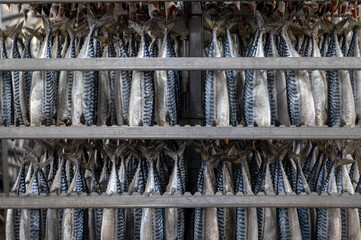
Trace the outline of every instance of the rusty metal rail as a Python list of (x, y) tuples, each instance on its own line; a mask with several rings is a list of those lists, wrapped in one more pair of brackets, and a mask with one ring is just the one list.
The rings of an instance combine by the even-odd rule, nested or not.
[(184, 195), (171, 195), (167, 193), (161, 195), (150, 195), (146, 193), (142, 195), (137, 194), (129, 195), (126, 193), (120, 196), (116, 195), (99, 195), (95, 194), (78, 196), (74, 194), (70, 196), (52, 194), (48, 196), (43, 195), (37, 196), (19, 196), (21, 197), (0, 195), (0, 209), (17, 208), (31, 208), (35, 209), (42, 208), (169, 208), (174, 207), (189, 208), (202, 207), (200, 208), (219, 207), (276, 207), (313, 208), (361, 208), (361, 194), (349, 195), (348, 193), (341, 196), (324, 194), (320, 195), (315, 194), (305, 195), (265, 195), (223, 195), (219, 194), (213, 195), (202, 195), (198, 193), (194, 195), (187, 193)]

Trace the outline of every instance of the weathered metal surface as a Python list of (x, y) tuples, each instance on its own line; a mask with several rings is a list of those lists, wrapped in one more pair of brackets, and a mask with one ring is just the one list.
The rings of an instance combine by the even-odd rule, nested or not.
[(12, 196), (0, 196), (0, 208), (4, 209), (11, 208), (36, 208), (34, 209), (43, 208), (168, 208), (172, 207), (191, 208), (200, 207), (204, 208), (213, 207), (281, 207), (310, 208), (319, 208), (323, 207), (332, 208), (361, 208), (361, 195), (357, 194), (353, 195), (345, 194), (341, 196), (319, 195), (315, 194), (307, 195), (285, 195), (281, 196), (269, 195), (223, 195), (219, 194), (215, 195), (202, 195), (198, 194), (194, 195), (188, 193), (184, 195), (168, 195), (170, 194), (148, 196), (147, 194), (140, 195), (136, 194), (131, 195), (125, 194), (121, 196), (108, 196), (95, 194), (90, 196), (83, 195), (79, 196), (74, 195), (68, 196), (58, 196), (54, 195), (48, 196), (43, 195), (39, 196), (24, 196), (20, 197)]
[(170, 59), (166, 58), (105, 58), (63, 59), (0, 59), (0, 71), (6, 70), (11, 71), (34, 70), (125, 70), (203, 70), (207, 69), (212, 70), (238, 70), (253, 69), (257, 70), (280, 69), (287, 69), (294, 70), (299, 69), (316, 70), (320, 69), (329, 70), (338, 70), (342, 69), (357, 70), (361, 70), (361, 58), (354, 57), (342, 58), (337, 57), (327, 58), (307, 58), (307, 61), (303, 58), (284, 58), (280, 57), (274, 58), (214, 58), (191, 57), (187, 58), (174, 58)]
[(83, 126), (58, 127), (54, 126), (49, 127), (42, 126), (38, 127), (0, 127), (0, 139), (233, 139), (237, 140), (267, 139), (317, 139), (321, 140), (332, 139), (338, 139), (361, 140), (361, 127), (356, 127), (352, 128), (348, 127), (274, 127), (223, 127), (183, 126), (161, 127), (157, 126), (149, 127), (135, 127), (125, 126), (99, 127), (95, 126), (91, 127)]

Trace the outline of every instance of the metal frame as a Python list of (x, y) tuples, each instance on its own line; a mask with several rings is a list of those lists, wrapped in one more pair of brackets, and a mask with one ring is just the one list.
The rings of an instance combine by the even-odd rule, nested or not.
[(307, 58), (285, 57), (263, 58), (223, 58), (186, 57), (182, 58), (85, 58), (81, 59), (77, 58), (73, 59), (0, 59), (0, 71), (16, 71), (29, 70), (33, 71), (40, 70), (54, 70), (58, 71), (65, 70), (92, 70), (96, 71), (115, 70), (245, 70), (249, 69), (260, 70), (282, 70), (286, 69), (293, 70), (303, 69), (310, 70), (316, 70), (320, 69), (325, 70), (361, 70), (361, 58), (357, 57), (334, 57), (330, 58), (326, 57), (318, 58), (311, 57)]
[(220, 194), (212, 195), (203, 195), (199, 193), (192, 195), (189, 192), (184, 195), (177, 194), (173, 195), (166, 193), (162, 195), (145, 193), (141, 195), (135, 193), (131, 195), (124, 193), (120, 196), (116, 195), (109, 196), (105, 194), (101, 195), (96, 194), (84, 195), (78, 196), (75, 194), (69, 196), (52, 194), (48, 196), (44, 195), (36, 196), (0, 196), (0, 209), (17, 208), (26, 208), (30, 209), (51, 208), (57, 209), (70, 208), (173, 208), (177, 207), (182, 208), (199, 208), (222, 207), (244, 207), (248, 208), (263, 207), (281, 208), (285, 207), (300, 208), (361, 208), (361, 194), (350, 195), (346, 193), (341, 196), (337, 195), (330, 195), (326, 193), (320, 195), (314, 194), (307, 195), (305, 194), (298, 195), (294, 194), (288, 195), (247, 195), (241, 194), (233, 195), (229, 194), (225, 195)]
[(57, 127), (53, 126), (49, 127), (42, 126), (38, 127), (29, 127), (22, 126), (18, 127), (0, 127), (0, 139), (186, 139), (231, 139), (238, 140), (242, 139), (246, 140), (261, 139), (276, 139), (280, 140), (293, 139), (297, 140), (306, 139), (316, 139), (321, 140), (334, 139), (361, 140), (361, 127), (305, 127), (286, 127), (282, 126), (278, 127), (223, 127), (219, 126), (215, 127), (208, 126), (204, 127), (200, 126), (167, 126), (162, 127), (158, 126), (148, 127), (113, 126), (109, 127), (105, 126), (101, 127), (95, 126), (88, 127), (84, 126)]

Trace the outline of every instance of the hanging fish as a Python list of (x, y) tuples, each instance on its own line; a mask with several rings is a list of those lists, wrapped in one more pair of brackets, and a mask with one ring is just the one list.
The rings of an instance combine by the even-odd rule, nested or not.
[[(154, 90), (154, 77), (152, 71), (133, 71), (131, 87), (129, 106), (129, 126), (150, 126), (153, 124), (154, 108), (154, 101), (155, 97)], [(141, 40), (140, 47), (138, 53), (138, 58), (149, 58), (150, 54), (148, 50), (148, 44), (145, 38), (145, 34), (144, 29), (140, 29), (139, 25), (133, 24), (132, 26), (139, 31), (141, 36)]]
[[(155, 100), (155, 116), (158, 126), (172, 125), (171, 126), (178, 124), (178, 118), (176, 94), (175, 84), (176, 78), (176, 71), (170, 70), (166, 71), (155, 71), (154, 79), (156, 99)], [(171, 40), (170, 31), (173, 26), (166, 26), (164, 32), (164, 38), (160, 50), (159, 57), (163, 58), (167, 58), (176, 57), (172, 54), (174, 53), (174, 48)]]
[[(11, 71), (12, 77), (12, 85), (14, 101), (15, 121), (15, 125), (28, 125), (28, 123), (24, 120), (23, 115), (24, 110), (25, 112), (26, 106), (20, 104), (23, 103), (19, 100), (23, 97), (19, 95), (24, 92), (20, 90), (20, 72), (18, 71), (13, 71), (12, 73)], [(23, 21), (18, 24), (10, 36), (12, 38), (13, 42), (11, 48), (11, 53), (10, 58), (16, 59), (20, 59), (21, 55), (18, 47), (19, 35), (21, 32), (22, 27), (24, 22)]]
[[(140, 240), (151, 239), (164, 240), (164, 210), (160, 208), (142, 208), (142, 218), (140, 232)], [(151, 194), (156, 193), (163, 194), (163, 192), (160, 185), (159, 176), (155, 167), (155, 160), (163, 149), (164, 145), (160, 144), (150, 153), (145, 147), (141, 146), (140, 147), (141, 152), (149, 163), (148, 175), (147, 182), (145, 188), (145, 192)]]
[[(21, 209), (7, 209), (6, 214), (6, 227), (5, 225), (6, 239), (9, 240), (16, 240), (20, 239), (20, 229), (21, 213)], [(24, 159), (26, 158), (20, 159), (19, 157), (16, 152), (17, 151), (14, 151), (16, 160), (20, 162), (20, 166), (19, 173), (16, 180), (12, 190), (10, 191), (18, 196), (25, 194), (27, 189), (26, 190), (25, 177), (25, 167), (27, 163), (30, 160)]]
[[(132, 155), (138, 160), (138, 164), (133, 178), (129, 186), (128, 190), (129, 194), (136, 192), (140, 194), (143, 194), (145, 190), (146, 180), (147, 180), (145, 172), (146, 172), (146, 168), (145, 164), (136, 152), (132, 152)], [(136, 209), (131, 209), (131, 214), (130, 212), (129, 217), (126, 224), (127, 228), (126, 233), (127, 231), (127, 237), (131, 238), (140, 239), (140, 233), (142, 217), (142, 208), (138, 208)]]
[[(329, 126), (354, 126), (356, 121), (354, 98), (352, 92), (352, 88), (350, 78), (348, 71), (344, 70), (327, 70), (326, 74), (328, 85), (328, 110)], [(326, 56), (329, 57), (343, 57), (337, 38), (337, 33), (340, 27), (341, 29), (345, 23), (345, 20), (335, 25), (331, 22), (324, 20), (323, 23), (324, 27), (329, 30), (332, 34), (328, 49)]]
[[(353, 93), (355, 109), (356, 119), (356, 124), (360, 124), (361, 118), (361, 87), (361, 71), (357, 70), (350, 70), (349, 72), (350, 76), (350, 80), (352, 88), (352, 93)], [(352, 39), (348, 50), (347, 57), (360, 57), (360, 37), (359, 39), (360, 30), (359, 26), (355, 26), (352, 32)]]
[[(194, 218), (194, 239), (211, 239), (211, 240), (219, 238), (219, 231), (217, 213), (217, 208), (196, 208)], [(197, 192), (204, 194), (216, 194), (216, 181), (214, 171), (212, 167), (212, 163), (219, 157), (219, 154), (211, 155), (204, 145), (202, 143), (201, 150), (201, 156), (202, 158), (201, 167), (199, 170), (197, 185)]]
[[(258, 239), (258, 229), (257, 208), (236, 208), (236, 239), (238, 240), (245, 239), (249, 239), (254, 240)], [(235, 193), (237, 194), (241, 193), (247, 195), (252, 195), (253, 193), (250, 178), (249, 168), (246, 159), (247, 159), (248, 151), (242, 154), (245, 159), (241, 159), (240, 164), (238, 170), (234, 172), (235, 178)]]
[[(258, 230), (258, 239), (277, 239), (278, 237), (277, 219), (276, 212), (276, 208), (257, 208)], [(274, 194), (274, 190), (273, 186), (271, 173), (270, 168), (270, 164), (271, 158), (263, 161), (262, 160), (262, 164), (258, 173), (257, 179), (257, 183), (254, 192), (257, 196), (257, 194), (262, 191), (266, 194)]]
[[(235, 126), (239, 125), (238, 124), (238, 118), (237, 120), (238, 115), (237, 96), (237, 81), (236, 77), (238, 73), (237, 71), (231, 70), (226, 70), (227, 87), (228, 91), (229, 103), (230, 114), (229, 112), (230, 120), (230, 125)], [(230, 30), (230, 26), (226, 26), (226, 34), (225, 45), (224, 49), (225, 57), (228, 58), (239, 57), (239, 53), (235, 50), (236, 47), (231, 36)]]
[[(271, 125), (281, 125), (290, 126), (290, 120), (287, 107), (287, 100), (286, 81), (285, 72), (281, 70), (267, 70), (267, 82), (269, 98), (271, 117)], [(277, 50), (274, 39), (274, 34), (272, 30), (266, 34), (266, 40), (264, 49), (265, 57), (279, 57)]]
[[(129, 122), (129, 106), (131, 89), (132, 79), (132, 71), (116, 71), (115, 80), (116, 78), (115, 85), (115, 107), (116, 113), (117, 125), (127, 125)], [(123, 41), (119, 39), (118, 44), (118, 51), (119, 49), (118, 57), (123, 58), (128, 58), (129, 56), (125, 45)]]
[[(101, 233), (101, 239), (125, 239), (125, 209), (116, 209), (112, 208), (108, 209), (106, 207), (103, 211), (103, 215)], [(115, 151), (111, 149), (105, 145), (104, 148), (112, 162), (112, 168), (111, 173), (106, 192), (108, 195), (115, 194), (121, 195), (122, 191), (118, 175), (116, 168), (116, 160)], [(121, 145), (116, 151), (121, 153), (125, 146)]]
[[(288, 108), (290, 119), (291, 125), (297, 125), (295, 126), (304, 125), (311, 126), (315, 125), (315, 110), (311, 87), (311, 83), (309, 79), (308, 74), (306, 70), (299, 70), (295, 71), (291, 70), (285, 70), (286, 81), (287, 97)], [(282, 31), (279, 40), (280, 47), (279, 52), (280, 56), (285, 57), (300, 57), (300, 56), (291, 43), (291, 41), (287, 32), (287, 25), (282, 28)]]
[[(30, 101), (30, 115), (31, 125), (38, 126), (44, 123), (48, 126), (52, 125), (53, 113), (53, 95), (54, 91), (53, 72), (51, 71), (33, 71)], [(38, 58), (51, 58), (50, 52), (51, 44), (50, 38), (51, 36), (51, 30), (50, 25), (47, 21), (43, 21), (46, 26), (46, 35), (41, 47), (38, 53)]]
[[(62, 239), (87, 239), (87, 233), (88, 233), (87, 229), (86, 220), (88, 216), (88, 211), (84, 209), (65, 209), (63, 214), (62, 233)], [(81, 168), (82, 150), (79, 146), (75, 154), (76, 155), (68, 154), (62, 155), (67, 158), (67, 160), (71, 161), (75, 164), (76, 168), (75, 174), (69, 187), (67, 193), (68, 195), (74, 192), (78, 195), (83, 193), (87, 193), (88, 191), (85, 181), (83, 171), (84, 173), (82, 166)]]
[[(313, 70), (310, 75), (312, 90), (313, 97), (315, 109), (315, 125), (318, 126), (322, 126), (326, 124), (327, 120), (327, 84), (325, 72), (321, 70)], [(316, 34), (312, 32), (312, 52), (310, 55), (313, 57), (321, 57), (321, 56), (316, 40)]]
[[(207, 70), (205, 74), (204, 107), (205, 125), (220, 126), (228, 126), (230, 123), (230, 118), (229, 101), (227, 83), (226, 75), (225, 71), (217, 70), (215, 71), (211, 70)], [(211, 34), (210, 44), (208, 50), (208, 57), (222, 57), (222, 47), (219, 42), (217, 38), (217, 31), (219, 27), (216, 23), (213, 22), (209, 24), (212, 29)]]
[[(164, 221), (165, 239), (177, 239), (181, 240), (185, 238), (185, 209), (181, 208), (166, 208), (164, 215)], [(167, 193), (172, 194), (178, 193), (182, 195), (185, 193), (184, 185), (181, 173), (180, 159), (182, 159), (187, 144), (183, 143), (176, 152), (175, 152), (168, 148), (164, 148), (165, 152), (174, 160), (174, 165), (166, 191)]]
[[(316, 234), (317, 239), (328, 239), (331, 237), (334, 239), (341, 239), (342, 232), (341, 215), (339, 208), (320, 208), (316, 210), (317, 212), (317, 219), (316, 226), (317, 236)], [(325, 181), (322, 188), (322, 192), (326, 192), (330, 194), (337, 194), (337, 188), (335, 174), (336, 160), (332, 165), (332, 166), (328, 173)]]
[[(359, 221), (359, 214), (358, 209), (354, 208), (347, 208), (345, 209), (341, 209), (341, 213), (342, 235), (342, 239), (361, 239), (361, 234), (360, 225), (354, 223)], [(342, 160), (339, 161), (338, 165), (342, 165), (337, 167), (338, 173), (336, 176), (336, 181), (341, 184), (337, 184), (339, 194), (349, 194), (354, 195), (355, 191), (348, 173), (347, 165), (354, 160), (348, 156), (344, 150), (342, 153)]]
[[(0, 109), (2, 113), (1, 116), (1, 120), (4, 126), (7, 126), (14, 125), (13, 110), (14, 112), (13, 105), (12, 83), (12, 77), (10, 72), (2, 71), (0, 77), (1, 77), (0, 81), (1, 91), (1, 109)], [(5, 41), (6, 41), (8, 36), (9, 36), (13, 29), (11, 29), (11, 28), (1, 32), (0, 41), (1, 39), (0, 48), (1, 59), (6, 59), (8, 58), (7, 54)]]
[[(93, 125), (95, 120), (95, 104), (94, 97), (95, 71), (75, 71), (74, 76), (74, 81), (72, 89), (72, 110), (71, 117), (72, 125), (79, 125), (84, 124), (88, 126)], [(90, 30), (77, 57), (80, 58), (95, 58), (95, 53), (94, 42), (93, 37), (95, 29), (107, 22), (111, 20), (106, 16), (99, 20), (94, 19), (89, 13), (88, 16), (88, 22)]]
[[(68, 125), (71, 121), (71, 109), (73, 80), (74, 76), (74, 71), (61, 71), (59, 77), (58, 91), (58, 95), (57, 104), (58, 102), (57, 111), (57, 125), (61, 125), (63, 124)], [(67, 25), (67, 29), (69, 41), (69, 46), (66, 51), (64, 58), (76, 58), (76, 35), (79, 31), (75, 31), (70, 25)]]
[[(271, 123), (271, 114), (269, 98), (267, 84), (267, 78), (266, 71), (262, 70), (246, 70), (245, 73), (244, 98), (244, 117), (246, 126), (269, 126)], [(256, 33), (254, 40), (250, 44), (247, 57), (265, 57), (264, 53), (263, 44), (263, 38), (264, 30), (262, 27), (262, 18), (258, 12), (257, 15), (257, 23), (259, 27)]]

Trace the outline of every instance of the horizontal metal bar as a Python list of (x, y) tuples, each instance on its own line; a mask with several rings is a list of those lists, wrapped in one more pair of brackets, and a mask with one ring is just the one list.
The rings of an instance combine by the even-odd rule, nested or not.
[(345, 194), (341, 196), (319, 195), (314, 194), (308, 195), (284, 195), (280, 196), (270, 195), (203, 195), (198, 194), (194, 195), (189, 194), (183, 195), (171, 195), (166, 193), (163, 195), (134, 195), (123, 194), (122, 196), (114, 195), (110, 196), (93, 194), (90, 196), (83, 195), (79, 196), (74, 195), (68, 196), (58, 196), (54, 195), (48, 196), (23, 196), (19, 197), (13, 196), (0, 197), (0, 209), (19, 208), (28, 208), (32, 209), (45, 208), (170, 208), (174, 207), (189, 208), (202, 207), (200, 208), (219, 207), (276, 207), (313, 208), (319, 208), (323, 207), (332, 208), (361, 208), (361, 195), (357, 194), (353, 195)]
[(105, 58), (61, 59), (0, 59), (0, 71), (43, 70), (135, 70), (226, 70), (244, 70), (248, 69), (261, 70), (268, 70), (272, 69), (279, 70), (286, 69), (295, 70), (300, 69), (315, 70), (319, 69), (326, 70), (339, 70), (343, 69), (356, 70), (361, 70), (361, 58), (356, 57), (312, 58), (293, 58), (278, 57), (272, 58), (210, 58), (191, 57), (187, 58)]
[(142, 127), (119, 126), (103, 127), (91, 126), (93, 127), (82, 126), (58, 127), (54, 126), (48, 127), (43, 126), (37, 127), (0, 127), (0, 139), (236, 139), (242, 139), (246, 140), (259, 139), (316, 139), (320, 140), (333, 139), (361, 140), (361, 127), (357, 126), (353, 128), (347, 127), (283, 127), (243, 127), (241, 126), (237, 127), (183, 126), (169, 126), (161, 127), (157, 126), (149, 127), (146, 126)]

